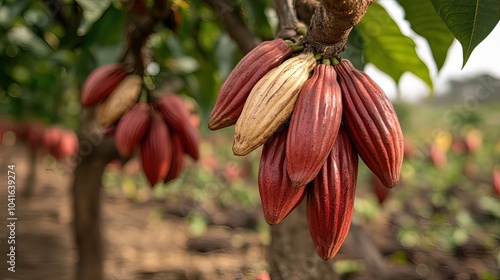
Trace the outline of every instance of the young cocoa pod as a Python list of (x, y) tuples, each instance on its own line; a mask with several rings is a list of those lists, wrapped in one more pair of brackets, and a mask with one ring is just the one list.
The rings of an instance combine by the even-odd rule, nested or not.
[(324, 260), (329, 260), (335, 256), (347, 236), (350, 226), (354, 209), (355, 192), (358, 167), (358, 159), (357, 154), (343, 126), (341, 126), (334, 146), (326, 162), (315, 179), (307, 186), (307, 216), (310, 233), (316, 248), (317, 254)]
[(287, 174), (286, 167), (286, 159), (285, 154), (286, 150), (287, 130), (285, 127), (282, 131), (278, 131), (267, 140), (263, 147), (259, 168), (258, 179), (259, 190), (265, 219), (268, 224), (274, 225), (279, 223), (300, 204), (305, 194), (305, 188), (294, 188)]
[(309, 74), (316, 64), (316, 61), (312, 53), (303, 53), (284, 61), (280, 66), (271, 70), (257, 82), (250, 93), (235, 127), (233, 147), (233, 152), (235, 155), (244, 156), (263, 144), (291, 115), (297, 99), (298, 94), (309, 77)]
[(143, 170), (151, 186), (154, 187), (157, 183), (165, 178), (169, 171), (172, 158), (172, 147), (169, 129), (164, 121), (158, 113), (154, 112), (152, 116), (150, 127), (141, 144), (141, 149), (140, 153)]
[(383, 91), (367, 74), (357, 69), (347, 60), (342, 60), (336, 67), (338, 81), (342, 91), (343, 109), (343, 119), (350, 137), (352, 140), (355, 148), (362, 159), (372, 172), (377, 175), (386, 187), (391, 188), (399, 182), (404, 150), (404, 141), (401, 129), (395, 110)]
[(324, 164), (334, 145), (342, 119), (342, 104), (340, 88), (336, 79), (336, 73), (333, 66), (324, 64), (320, 64), (315, 67), (313, 75), (305, 84), (300, 92), (291, 117), (288, 131), (286, 153), (287, 171), (294, 187), (299, 187), (304, 186), (315, 178), (321, 168)]
[(108, 98), (103, 102), (101, 110), (98, 119), (100, 125), (104, 127), (111, 125), (115, 122), (128, 110), (135, 104), (141, 92), (142, 82), (142, 78), (139, 76), (134, 74), (128, 76), (116, 87)]
[(127, 75), (126, 71), (121, 64), (116, 63), (114, 64), (109, 64), (101, 66), (92, 71), (89, 75), (85, 81), (82, 89), (81, 98), (81, 103), (84, 107), (87, 106), (93, 106), (99, 103), (107, 98), (118, 85)]
[(221, 87), (209, 119), (208, 126), (211, 130), (217, 130), (235, 124), (242, 111), (246, 100), (250, 92), (257, 82), (268, 72), (282, 63), (284, 59), (292, 54), (292, 49), (280, 38), (270, 41), (266, 41), (261, 43), (242, 58), (231, 72)]
[(190, 156), (195, 160), (198, 160), (199, 156), (199, 137), (198, 132), (192, 125), (190, 121), (190, 111), (180, 97), (174, 94), (165, 94), (163, 97), (155, 101), (154, 106), (161, 114), (167, 123), (173, 130), (177, 131), (182, 141), (184, 152)]
[(182, 171), (183, 163), (183, 155), (184, 153), (183, 148), (182, 139), (179, 134), (175, 131), (171, 129), (170, 132), (172, 148), (172, 156), (170, 168), (169, 172), (165, 178), (163, 182), (166, 183), (177, 178)]
[(151, 113), (150, 106), (144, 103), (138, 103), (133, 106), (131, 110), (124, 114), (124, 115), (117, 125), (115, 133), (115, 144), (118, 151), (123, 157), (129, 157), (132, 153), (137, 145), (141, 142), (149, 128), (151, 120)]

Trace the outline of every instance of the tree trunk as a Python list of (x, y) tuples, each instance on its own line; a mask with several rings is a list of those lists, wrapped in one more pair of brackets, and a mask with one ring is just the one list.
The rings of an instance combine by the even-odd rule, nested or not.
[(103, 261), (103, 245), (101, 231), (100, 201), (102, 185), (102, 178), (106, 165), (112, 160), (120, 157), (115, 147), (113, 139), (105, 139), (94, 122), (94, 118), (95, 110), (85, 110), (83, 114), (82, 122), (82, 128), (79, 138), (79, 152), (73, 163), (75, 167), (74, 172), (74, 179), (72, 189), (73, 193), (73, 209), (74, 213), (73, 228), (75, 241), (77, 249), (78, 261), (76, 269), (76, 280), (100, 280), (104, 279)]
[(95, 280), (99, 280), (103, 279), (103, 262), (101, 233), (100, 222), (100, 198), (101, 182), (102, 176), (106, 162), (97, 156), (93, 155), (89, 155), (83, 159), (81, 163), (76, 167), (73, 186), (74, 210), (74, 230), (78, 252), (78, 262), (76, 279), (81, 280), (91, 279)]
[(34, 191), (34, 186), (36, 181), (37, 165), (37, 158), (38, 160), (37, 154), (37, 150), (31, 147), (28, 147), (28, 175), (21, 194), (22, 197), (28, 198), (32, 196)]
[(323, 279), (335, 280), (339, 278), (334, 271), (332, 261), (323, 261), (316, 253), (315, 247), (309, 234), (306, 213), (306, 201), (304, 200), (290, 215), (279, 224), (271, 227), (272, 239), (268, 254), (268, 260), (270, 267), (270, 275), (272, 280), (310, 280)]

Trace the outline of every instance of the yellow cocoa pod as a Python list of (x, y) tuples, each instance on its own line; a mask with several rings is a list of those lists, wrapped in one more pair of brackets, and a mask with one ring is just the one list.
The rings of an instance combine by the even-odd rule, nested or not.
[(302, 53), (285, 61), (279, 66), (271, 70), (257, 82), (250, 93), (246, 101), (241, 114), (235, 126), (234, 140), (232, 149), (234, 154), (240, 156), (246, 155), (260, 146), (291, 116), (299, 93), (316, 63), (315, 56), (311, 53)]
[(140, 94), (143, 80), (139, 75), (132, 74), (127, 76), (113, 91), (109, 97), (103, 102), (98, 119), (99, 124), (104, 127), (110, 125), (114, 123), (127, 111), (135, 104)]

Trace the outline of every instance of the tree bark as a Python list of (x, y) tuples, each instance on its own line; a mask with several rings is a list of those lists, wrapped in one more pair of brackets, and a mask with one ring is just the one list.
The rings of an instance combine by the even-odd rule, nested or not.
[(314, 52), (323, 54), (323, 57), (329, 59), (338, 57), (340, 52), (344, 50), (346, 46), (348, 36), (352, 29), (362, 18), (368, 8), (376, 0), (322, 0), (320, 5), (316, 10), (311, 20), (308, 32), (301, 42), (308, 48)]
[(272, 280), (321, 280), (325, 279), (334, 280), (339, 279), (338, 275), (334, 272), (332, 262), (330, 261), (323, 261), (316, 253), (315, 246), (309, 234), (306, 213), (306, 200), (304, 200), (295, 210), (278, 225), (272, 226), (271, 231), (271, 244), (268, 251), (268, 260), (270, 267), (270, 275)]
[(36, 181), (37, 167), (37, 150), (29, 146), (28, 147), (28, 175), (25, 182), (23, 190), (21, 194), (22, 197), (28, 198), (32, 196), (34, 191), (34, 186)]
[(81, 125), (82, 129), (79, 135), (79, 150), (76, 158), (73, 159), (74, 171), (72, 190), (73, 200), (73, 231), (77, 249), (78, 261), (75, 273), (75, 279), (80, 280), (100, 280), (104, 279), (103, 261), (103, 247), (101, 231), (101, 216), (100, 212), (102, 181), (102, 176), (106, 166), (111, 160), (118, 159), (119, 155), (114, 145), (114, 141), (111, 139), (104, 138), (100, 130), (95, 122), (95, 109), (87, 109), (82, 112)]

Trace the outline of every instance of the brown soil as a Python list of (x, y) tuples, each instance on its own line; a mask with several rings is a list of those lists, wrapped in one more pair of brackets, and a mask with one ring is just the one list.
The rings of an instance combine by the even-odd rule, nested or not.
[[(106, 248), (105, 257), (105, 279), (115, 280), (186, 279), (258, 279), (267, 270), (265, 236), (259, 228), (262, 223), (261, 211), (259, 207), (250, 213), (233, 209), (220, 210), (212, 203), (197, 205), (188, 199), (173, 197), (163, 201), (148, 198), (142, 202), (132, 202), (126, 199), (122, 191), (103, 191), (103, 224)], [(32, 280), (68, 280), (73, 279), (76, 256), (71, 227), (71, 200), (70, 195), (71, 173), (55, 172), (49, 158), (39, 158), (36, 181), (32, 198), (20, 197), (28, 172), (28, 155), (26, 147), (21, 145), (11, 146), (0, 145), (0, 255), (0, 279)], [(346, 242), (335, 260), (360, 260), (353, 265), (361, 265), (361, 273), (343, 275), (342, 279), (500, 279), (500, 274), (497, 261), (498, 250), (487, 250), (477, 241), (473, 240), (453, 253), (447, 253), (428, 246), (424, 249), (416, 247), (406, 249), (397, 241), (397, 216), (382, 214), (379, 218), (361, 226), (353, 226)], [(6, 228), (6, 168), (7, 164), (15, 164), (17, 192), (16, 205), (16, 273), (8, 272), (6, 262), (8, 232)], [(209, 226), (205, 233), (195, 239), (188, 234), (188, 215), (192, 209), (202, 210), (207, 219)], [(394, 260), (402, 254), (406, 256), (403, 265)]]
[[(140, 279), (255, 279), (266, 267), (264, 256), (264, 247), (257, 231), (243, 228), (232, 228), (222, 225), (211, 225), (205, 234), (198, 238), (189, 238), (187, 234), (187, 220), (162, 202), (132, 203), (120, 195), (112, 195), (105, 192), (102, 206), (105, 243), (105, 279), (115, 280)], [(30, 280), (35, 279), (66, 280), (72, 279), (76, 260), (71, 225), (71, 200), (70, 193), (71, 181), (70, 174), (59, 174), (50, 169), (50, 164), (39, 162), (37, 169), (37, 179), (33, 197), (22, 199), (21, 194), (27, 171), (27, 149), (18, 145), (13, 147), (0, 146), (1, 182), (7, 182), (4, 172), (6, 164), (15, 164), (17, 192), (16, 203), (16, 273), (8, 272), (5, 263), (7, 230), (2, 225), (0, 240), (0, 256), (1, 262), (0, 279)], [(6, 188), (2, 188), (0, 209), (6, 209)], [(0, 220), (6, 222), (6, 210), (1, 210)]]

